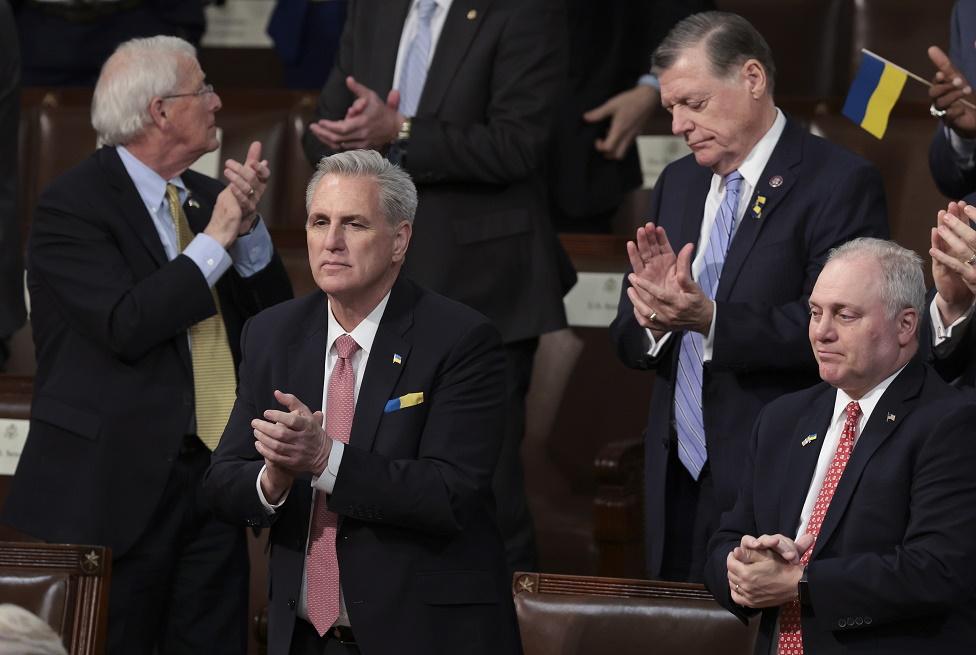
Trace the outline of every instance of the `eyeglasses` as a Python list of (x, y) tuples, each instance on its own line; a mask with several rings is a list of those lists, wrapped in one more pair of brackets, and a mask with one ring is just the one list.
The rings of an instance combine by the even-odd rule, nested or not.
[(206, 84), (195, 92), (190, 93), (174, 94), (161, 96), (162, 99), (167, 99), (185, 97), (197, 97), (206, 95), (215, 92), (213, 84)]

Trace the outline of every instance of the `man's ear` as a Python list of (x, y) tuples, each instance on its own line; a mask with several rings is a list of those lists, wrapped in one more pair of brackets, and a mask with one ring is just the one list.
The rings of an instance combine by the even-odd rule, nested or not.
[(918, 312), (913, 308), (902, 309), (897, 318), (898, 338), (900, 347), (904, 347), (917, 338), (919, 326), (919, 319)]
[(149, 106), (149, 112), (152, 122), (158, 127), (162, 127), (168, 119), (167, 117), (163, 98), (156, 96), (151, 99)]
[(768, 80), (766, 70), (759, 61), (753, 58), (746, 61), (740, 70), (740, 74), (747, 86), (753, 98), (758, 99), (765, 95), (768, 85)]
[(392, 262), (401, 262), (404, 260), (412, 234), (412, 224), (407, 221), (401, 221), (394, 229), (394, 241)]

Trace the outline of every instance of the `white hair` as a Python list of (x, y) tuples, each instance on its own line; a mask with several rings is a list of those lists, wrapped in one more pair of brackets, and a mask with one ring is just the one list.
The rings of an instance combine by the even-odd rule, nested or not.
[(46, 622), (22, 607), (8, 603), (0, 604), (0, 655), (68, 655), (60, 638)]
[(133, 39), (119, 45), (102, 67), (93, 95), (91, 122), (98, 136), (99, 145), (123, 145), (132, 141), (150, 121), (149, 105), (153, 97), (175, 93), (180, 82), (180, 64), (187, 58), (196, 59), (196, 50), (193, 45), (178, 37), (160, 35), (155, 37)]
[(913, 308), (919, 316), (923, 316), (926, 290), (921, 258), (913, 251), (903, 247), (894, 242), (870, 237), (858, 237), (832, 249), (829, 253), (827, 263), (838, 260), (847, 259), (857, 260), (867, 257), (873, 258), (881, 267), (880, 296), (886, 310), (887, 317), (893, 319), (902, 309)]

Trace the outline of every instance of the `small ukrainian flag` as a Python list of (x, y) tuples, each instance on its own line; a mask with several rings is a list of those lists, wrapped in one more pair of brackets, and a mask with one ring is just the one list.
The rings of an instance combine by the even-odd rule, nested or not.
[(908, 75), (905, 70), (863, 49), (861, 64), (849, 91), (841, 113), (879, 139), (883, 138), (887, 128), (889, 116), (894, 105), (901, 93)]

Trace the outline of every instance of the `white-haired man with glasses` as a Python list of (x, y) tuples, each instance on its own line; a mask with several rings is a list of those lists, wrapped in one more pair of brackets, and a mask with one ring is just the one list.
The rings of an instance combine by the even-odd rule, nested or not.
[(233, 404), (241, 326), (250, 315), (291, 296), (290, 282), (255, 209), (271, 173), (257, 142), (252, 144), (244, 162), (225, 161), (226, 184), (187, 169), (197, 158), (218, 148), (215, 115), (222, 101), (205, 79), (191, 44), (174, 37), (155, 37), (124, 42), (104, 64), (93, 96), (92, 119), (102, 148), (49, 185), (35, 209), (27, 256), (37, 362), (30, 430), (2, 517), (18, 529), (45, 540), (108, 545), (113, 555), (108, 654), (239, 654), (246, 651), (247, 555), (243, 530), (218, 522), (200, 500), (199, 485)]

